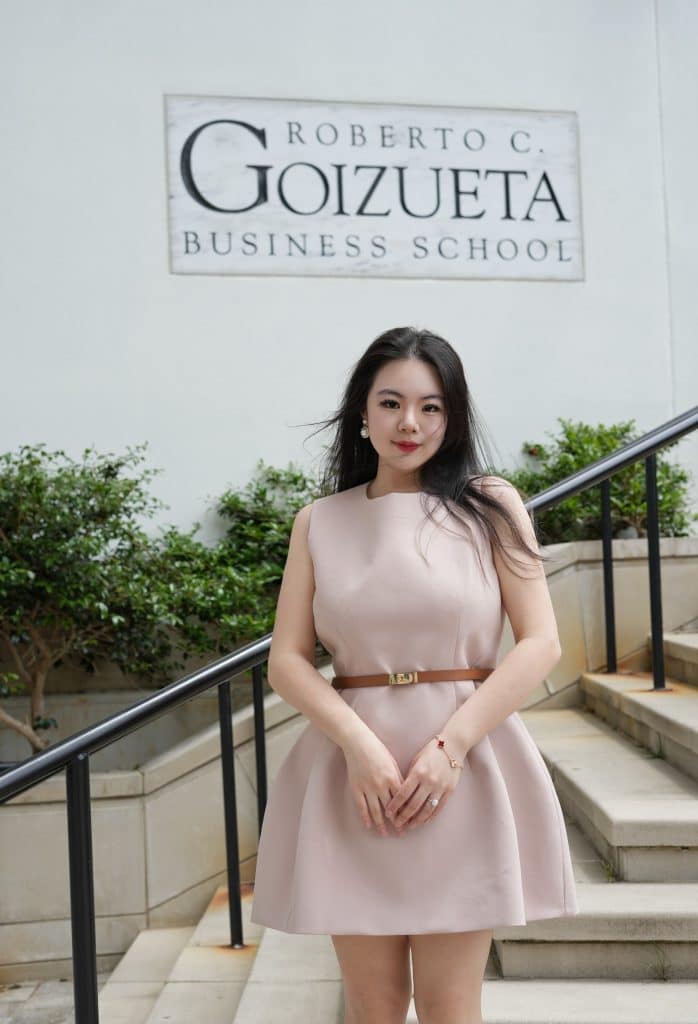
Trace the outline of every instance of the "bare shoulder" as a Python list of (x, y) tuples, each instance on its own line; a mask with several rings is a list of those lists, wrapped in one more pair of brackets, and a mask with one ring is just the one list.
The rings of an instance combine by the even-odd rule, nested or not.
[(518, 489), (509, 481), (502, 477), (492, 474), (482, 474), (471, 479), (471, 484), (477, 489), (492, 493), (499, 496), (499, 493), (512, 493), (519, 494)]
[(503, 504), (507, 510), (520, 518), (525, 515), (528, 519), (528, 512), (525, 506), (524, 500), (519, 490), (513, 483), (499, 476), (489, 474), (474, 478), (471, 482), (475, 489), (495, 499)]
[[(472, 481), (475, 488), (495, 499), (512, 519), (527, 542), (536, 548), (537, 542), (532, 519), (519, 490), (514, 484), (504, 478), (493, 475), (484, 475)], [(513, 544), (514, 548), (518, 546), (512, 535), (511, 527), (502, 514), (493, 509), (488, 509), (495, 524), (498, 534), (505, 545)]]
[(308, 563), (310, 559), (310, 544), (309, 535), (314, 501), (299, 508), (294, 517), (289, 538), (288, 558), (291, 562), (295, 562), (300, 558)]
[(310, 502), (299, 509), (295, 515), (294, 526), (295, 527), (297, 523), (299, 529), (307, 533), (310, 522), (314, 502)]

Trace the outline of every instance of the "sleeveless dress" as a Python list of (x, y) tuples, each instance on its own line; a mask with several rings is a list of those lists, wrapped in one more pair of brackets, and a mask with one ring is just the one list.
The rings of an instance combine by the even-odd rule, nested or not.
[[(282, 761), (269, 791), (258, 848), (251, 921), (286, 932), (312, 934), (411, 934), (453, 932), (524, 924), (533, 920), (576, 915), (579, 911), (566, 830), (559, 801), (544, 760), (518, 713), (512, 713), (468, 751), (456, 787), (432, 820), (398, 835), (386, 820), (387, 837), (364, 825), (350, 790), (344, 751), (310, 721)], [(394, 492), (370, 499), (365, 483), (315, 500), (311, 507), (308, 541), (316, 579), (313, 609), (316, 634), (333, 659), (334, 675), (496, 665), (505, 614), (489, 539), (476, 527), (468, 531), (425, 492)], [(458, 680), (349, 688), (335, 691), (391, 750), (404, 779), (412, 757), (484, 681)], [(422, 502), (430, 501), (438, 526), (425, 516)]]

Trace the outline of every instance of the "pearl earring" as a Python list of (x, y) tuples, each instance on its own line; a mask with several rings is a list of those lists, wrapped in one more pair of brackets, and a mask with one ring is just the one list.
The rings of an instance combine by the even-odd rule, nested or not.
[(369, 434), (368, 426), (366, 420), (361, 421), (363, 424), (360, 430), (360, 436), (363, 438), (368, 438)]

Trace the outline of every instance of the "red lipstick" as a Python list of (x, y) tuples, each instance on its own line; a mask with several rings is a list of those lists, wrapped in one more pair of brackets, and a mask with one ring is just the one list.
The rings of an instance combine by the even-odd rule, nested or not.
[(406, 452), (410, 452), (415, 450), (415, 449), (420, 446), (416, 443), (410, 442), (395, 442), (400, 449)]

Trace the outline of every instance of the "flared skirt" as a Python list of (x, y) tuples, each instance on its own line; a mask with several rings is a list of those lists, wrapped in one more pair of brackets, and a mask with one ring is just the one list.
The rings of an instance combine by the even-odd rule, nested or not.
[[(557, 795), (545, 761), (518, 713), (513, 713), (469, 750), (455, 788), (431, 820), (397, 835), (389, 821), (385, 838), (374, 826), (366, 829), (350, 789), (344, 751), (312, 723), (308, 723), (285, 757), (270, 788), (258, 849), (251, 921), (286, 932), (312, 934), (415, 934), (453, 932), (524, 924), (534, 920), (577, 915), (579, 910), (565, 823)], [(440, 732), (456, 709), (475, 691), (473, 680), (348, 689), (337, 691), (391, 751), (404, 778), (414, 755), (436, 732)]]

